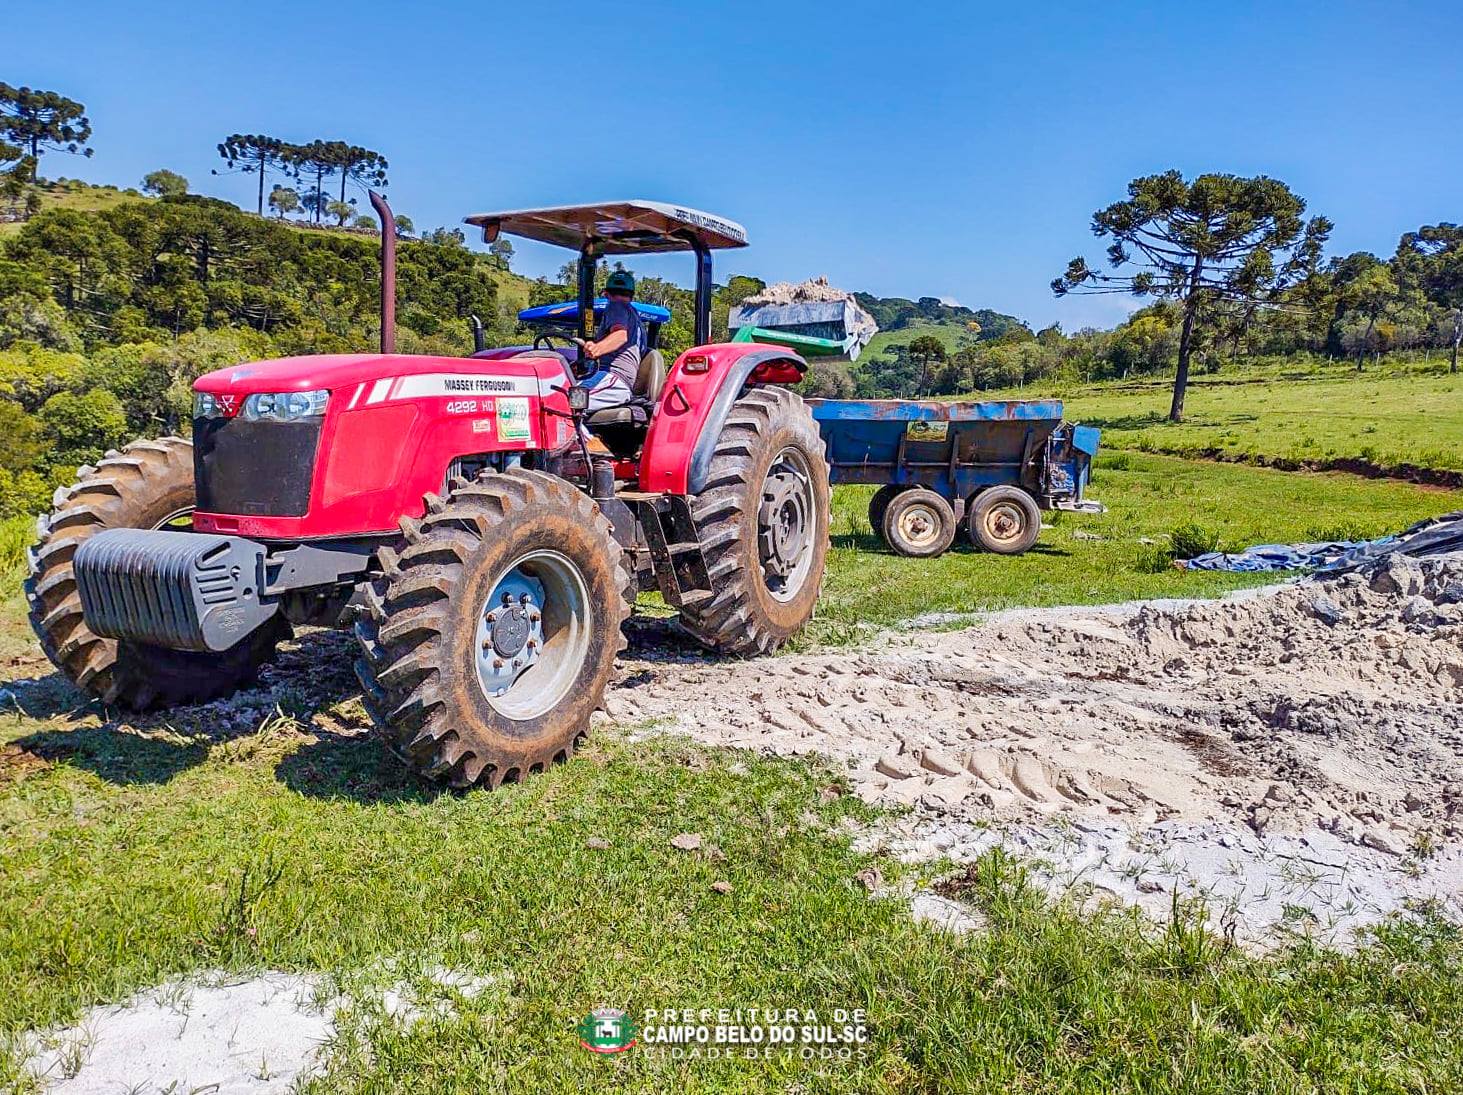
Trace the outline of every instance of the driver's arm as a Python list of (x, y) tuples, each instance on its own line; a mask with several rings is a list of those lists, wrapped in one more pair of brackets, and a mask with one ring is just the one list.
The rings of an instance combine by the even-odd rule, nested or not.
[(625, 328), (617, 326), (606, 333), (604, 337), (598, 340), (592, 340), (584, 342), (584, 351), (586, 356), (595, 358), (614, 353), (625, 346), (628, 341), (628, 333)]

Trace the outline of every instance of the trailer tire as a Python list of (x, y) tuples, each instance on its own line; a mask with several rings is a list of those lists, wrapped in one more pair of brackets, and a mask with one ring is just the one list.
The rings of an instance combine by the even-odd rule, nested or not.
[(995, 554), (1014, 555), (1023, 553), (1033, 546), (1039, 537), (1041, 522), (1040, 508), (1030, 494), (1018, 487), (998, 486), (982, 491), (974, 497), (968, 509), (968, 534), (975, 547)]
[(899, 494), (911, 488), (904, 484), (885, 484), (876, 491), (869, 503), (868, 514), (871, 528), (876, 535), (883, 536), (883, 525), (885, 512), (890, 502)]
[(897, 494), (888, 504), (883, 515), (882, 532), (886, 542), (897, 554), (919, 558), (937, 557), (948, 550), (954, 540), (957, 523), (952, 507), (940, 494), (923, 487), (917, 487)]
[(717, 442), (705, 490), (691, 498), (692, 513), (712, 586), (709, 597), (681, 607), (680, 617), (683, 628), (703, 645), (726, 654), (753, 655), (771, 652), (806, 625), (813, 613), (820, 592), (829, 540), (830, 504), (829, 471), (819, 430), (808, 407), (795, 392), (776, 386), (752, 389), (735, 400)]
[(384, 578), (370, 588), (355, 633), (362, 653), (355, 666), (367, 711), (392, 752), (421, 775), (459, 787), (512, 783), (570, 757), (587, 733), (590, 716), (602, 703), (635, 596), (636, 576), (607, 519), (589, 496), (564, 479), (540, 472), (518, 469), (456, 485), (446, 500), (430, 496), (423, 520), (402, 519), (405, 549), (380, 553)]
[(37, 519), (38, 542), (30, 552), (30, 572), (24, 586), (32, 626), (47, 657), (83, 692), (101, 701), (136, 710), (204, 702), (229, 694), (253, 682), (261, 665), (273, 657), (277, 644), (291, 635), (289, 625), (277, 615), (230, 650), (219, 653), (175, 651), (143, 643), (99, 637), (85, 623), (73, 568), (74, 552), (91, 535), (109, 528), (165, 528), (190, 515), (196, 504), (192, 444), (179, 436), (134, 442), (109, 454), (94, 467), (81, 467), (76, 484), (56, 490), (54, 511)]

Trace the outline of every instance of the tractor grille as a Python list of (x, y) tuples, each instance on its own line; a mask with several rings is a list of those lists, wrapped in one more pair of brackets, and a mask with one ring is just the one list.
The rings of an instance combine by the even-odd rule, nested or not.
[(300, 516), (306, 514), (321, 428), (321, 419), (298, 422), (250, 421), (239, 418), (196, 418), (193, 423), (195, 477), (198, 509), (209, 513), (269, 516)]

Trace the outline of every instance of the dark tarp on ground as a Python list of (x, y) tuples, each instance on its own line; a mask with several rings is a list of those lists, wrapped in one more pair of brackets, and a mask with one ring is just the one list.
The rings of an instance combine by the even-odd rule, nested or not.
[(1257, 545), (1236, 553), (1210, 552), (1176, 564), (1186, 569), (1245, 572), (1309, 569), (1334, 572), (1350, 570), (1396, 551), (1411, 556), (1428, 556), (1463, 550), (1463, 511), (1456, 511), (1418, 522), (1401, 533), (1371, 541)]

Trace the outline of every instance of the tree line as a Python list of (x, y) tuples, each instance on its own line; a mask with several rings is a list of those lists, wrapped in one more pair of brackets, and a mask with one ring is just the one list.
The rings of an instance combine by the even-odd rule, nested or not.
[(1365, 252), (1323, 261), (1323, 251), (1333, 226), (1325, 216), (1305, 218), (1306, 202), (1278, 179), (1206, 173), (1191, 180), (1172, 170), (1130, 181), (1126, 198), (1095, 212), (1091, 225), (1094, 235), (1108, 240), (1106, 269), (1079, 255), (1052, 284), (1053, 293), (1122, 293), (1166, 303), (1177, 321), (1176, 370), (1169, 418), (1181, 421), (1191, 362), (1198, 351), (1227, 346), (1236, 357), (1246, 345), (1354, 354), (1360, 369), (1366, 357), (1400, 345), (1447, 342), (1451, 344), (1451, 371), (1456, 372), (1463, 331), (1463, 231), (1451, 223), (1428, 225), (1403, 235), (1390, 261)]
[(1147, 302), (1114, 330), (1085, 329), (1068, 335), (1056, 325), (1036, 332), (1018, 321), (985, 327), (923, 297), (924, 314), (898, 313), (905, 325), (939, 327), (860, 362), (852, 370), (822, 365), (814, 378), (820, 394), (899, 397), (944, 396), (1023, 386), (1060, 377), (1084, 381), (1173, 375), (1170, 419), (1181, 420), (1190, 373), (1216, 371), (1230, 363), (1292, 360), (1304, 356), (1351, 360), (1359, 371), (1388, 352), (1446, 353), (1450, 372), (1456, 373), (1463, 336), (1463, 227), (1446, 221), (1404, 232), (1387, 258), (1366, 251), (1329, 257), (1323, 252), (1333, 226), (1325, 216), (1305, 217), (1306, 202), (1282, 182), (1268, 178), (1206, 173), (1188, 181), (1176, 170), (1132, 180), (1125, 198), (1095, 212), (1090, 229), (1107, 244), (1102, 263), (1078, 256), (1052, 284), (1054, 294), (1119, 294)]
[[(264, 215), (268, 177), (284, 175), (296, 186), (274, 185), (268, 195), (269, 208), (281, 217), (304, 208), (317, 224), (330, 215), (342, 226), (355, 215), (355, 199), (347, 197), (348, 183), (365, 188), (387, 187), (389, 163), (382, 153), (342, 140), (317, 139), (307, 142), (292, 142), (268, 135), (233, 133), (223, 139), (216, 147), (228, 170), (257, 175), (256, 214)], [(22, 188), (38, 178), (40, 156), (54, 150), (91, 157), (92, 127), (84, 105), (60, 93), (0, 82), (0, 194), (14, 203), (27, 196)], [(150, 192), (172, 196), (186, 191), (186, 180), (170, 170), (151, 173), (143, 183)], [(39, 203), (32, 194), (32, 202), (24, 211), (33, 214)]]
[[(242, 362), (296, 354), (371, 350), (379, 341), (379, 246), (373, 238), (349, 233), (304, 232), (221, 201), (185, 193), (123, 203), (98, 211), (46, 207), (0, 242), (0, 516), (36, 511), (77, 466), (132, 437), (186, 431), (191, 382), (204, 371)], [(495, 260), (448, 236), (429, 240), (404, 240), (398, 250), (398, 348), (403, 352), (458, 356), (471, 347), (465, 316), (480, 315), (496, 342), (509, 340), (517, 319), (500, 303)]]
[[(301, 187), (274, 186), (268, 197), (270, 208), (281, 216), (304, 207), (318, 224), (325, 215), (335, 216), (342, 225), (354, 213), (353, 201), (347, 202), (347, 183), (369, 188), (383, 188), (388, 185), (388, 161), (379, 152), (338, 140), (316, 140), (306, 143), (293, 143), (267, 135), (233, 133), (220, 142), (216, 150), (229, 169), (257, 175), (256, 214), (264, 215), (267, 178), (272, 174), (286, 174)], [(338, 192), (325, 189), (327, 181), (338, 181)]]

